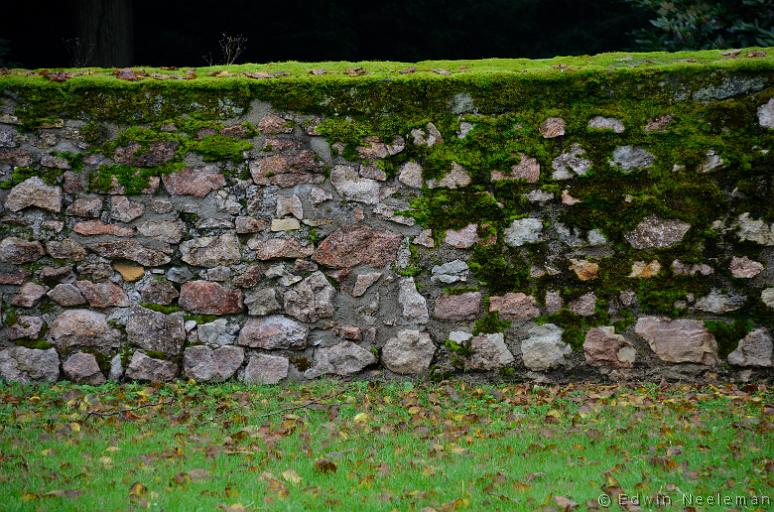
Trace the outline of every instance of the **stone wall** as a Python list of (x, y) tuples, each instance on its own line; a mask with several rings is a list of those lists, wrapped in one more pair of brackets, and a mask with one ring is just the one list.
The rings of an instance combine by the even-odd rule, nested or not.
[(366, 69), (326, 80), (323, 70), (313, 70), (313, 78), (254, 72), (224, 75), (223, 88), (176, 89), (150, 74), (115, 73), (130, 81), (116, 90), (99, 81), (76, 88), (78, 77), (20, 72), (0, 78), (0, 298), (0, 378), (21, 382), (67, 380), (94, 384), (121, 379), (165, 381), (183, 377), (211, 383), (232, 379), (268, 384), (331, 375), (361, 378), (474, 376), (492, 380), (551, 380), (770, 379), (774, 306), (774, 167), (771, 152), (774, 123), (772, 59), (750, 53), (716, 58), (765, 59), (752, 68), (691, 65), (638, 70), (622, 56), (626, 76), (609, 70), (578, 74), (560, 66), (548, 76), (512, 74), (492, 81), (460, 72), (401, 70), (393, 85), (369, 79)]

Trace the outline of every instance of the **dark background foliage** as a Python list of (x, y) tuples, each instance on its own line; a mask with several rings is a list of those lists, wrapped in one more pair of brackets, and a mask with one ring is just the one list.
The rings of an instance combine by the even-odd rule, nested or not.
[(774, 0), (583, 0), (390, 0), (370, 2), (359, 0), (285, 0), (278, 2), (239, 0), (202, 1), (190, 0), (61, 0), (55, 1), (5, 0), (0, 8), (0, 66), (47, 67), (81, 65), (205, 65), (209, 53), (215, 63), (223, 60), (218, 41), (222, 33), (242, 34), (247, 38), (246, 51), (240, 55), (239, 62), (350, 60), (393, 60), (452, 59), (494, 57), (544, 57), (621, 50), (698, 48), (773, 44)]

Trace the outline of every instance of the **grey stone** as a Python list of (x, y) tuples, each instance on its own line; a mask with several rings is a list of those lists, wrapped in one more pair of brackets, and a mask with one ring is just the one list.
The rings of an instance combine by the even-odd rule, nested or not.
[(175, 356), (181, 353), (186, 337), (183, 315), (181, 313), (165, 314), (138, 306), (133, 306), (126, 324), (126, 330), (128, 342), (149, 352), (159, 352), (169, 356)]
[(16, 340), (24, 338), (33, 339), (37, 339), (44, 325), (43, 319), (38, 316), (22, 315), (17, 317), (16, 322), (8, 326), (6, 334), (9, 340)]
[(640, 222), (633, 231), (625, 234), (625, 238), (630, 245), (637, 249), (672, 247), (680, 242), (691, 227), (690, 224), (677, 220), (665, 220), (655, 216), (649, 216)]
[(575, 175), (582, 176), (588, 173), (592, 166), (592, 162), (584, 157), (585, 151), (579, 144), (575, 143), (569, 149), (561, 154), (552, 161), (552, 167), (553, 171), (551, 177), (555, 180), (566, 180), (571, 178)]
[(209, 236), (185, 241), (180, 244), (181, 259), (190, 265), (206, 267), (214, 267), (222, 265), (229, 265), (239, 263), (241, 259), (239, 245), (239, 241), (235, 234), (231, 233), (226, 233), (219, 236)]
[(757, 112), (758, 122), (761, 127), (770, 129), (774, 127), (774, 98), (770, 98), (768, 102), (758, 107)]
[(379, 202), (380, 185), (378, 181), (360, 177), (354, 167), (343, 165), (337, 165), (332, 169), (330, 180), (334, 188), (342, 197), (345, 200), (360, 202), (373, 205)]
[(41, 178), (34, 176), (25, 180), (12, 188), (5, 200), (5, 207), (11, 211), (16, 212), (29, 207), (36, 207), (55, 212), (60, 212), (62, 205), (62, 191), (60, 187), (47, 185)]
[(735, 293), (727, 294), (723, 294), (718, 290), (713, 288), (708, 295), (697, 300), (695, 304), (695, 308), (702, 311), (719, 314), (735, 311), (742, 307), (746, 301), (746, 297)]
[(30, 308), (36, 305), (41, 298), (45, 295), (48, 290), (48, 287), (31, 282), (25, 282), (19, 289), (10, 301), (11, 305), (27, 308)]
[(0, 148), (11, 148), (16, 147), (17, 143), (16, 142), (17, 132), (15, 128), (11, 126), (0, 125)]
[(8, 381), (25, 383), (38, 382), (55, 382), (59, 377), (59, 358), (55, 349), (51, 348), (46, 350), (33, 349), (18, 346), (0, 351), (0, 377)]
[[(181, 221), (177, 220), (163, 220), (161, 221), (147, 221), (142, 223), (137, 226), (138, 232), (142, 236), (165, 243), (176, 244), (183, 238), (185, 228), (185, 224)], [(222, 243), (230, 243), (234, 240), (228, 239)]]
[(583, 345), (586, 362), (594, 366), (610, 366), (622, 368), (631, 368), (636, 358), (636, 351), (631, 343), (620, 334), (616, 334), (613, 326), (601, 326), (592, 328), (586, 333), (585, 340)]
[(593, 316), (596, 311), (596, 296), (594, 292), (587, 292), (568, 304), (569, 310), (580, 316)]
[(350, 341), (345, 341), (330, 347), (318, 348), (315, 352), (314, 366), (308, 370), (304, 374), (306, 378), (315, 378), (322, 375), (331, 374), (345, 376), (354, 374), (362, 370), (366, 367), (376, 362), (376, 358), (371, 352), (360, 346)]
[(291, 215), (297, 219), (303, 219), (303, 205), (300, 198), (295, 194), (288, 197), (284, 196), (277, 196), (276, 216), (281, 218), (287, 215)]
[(439, 188), (456, 189), (466, 187), (472, 182), (472, 179), (466, 168), (456, 162), (452, 162), (450, 171), (445, 174), (441, 179), (431, 179), (427, 181), (427, 186), (432, 189)]
[(417, 324), (426, 324), (429, 320), (429, 314), (425, 298), (417, 291), (413, 277), (400, 278), (399, 285), (398, 302), (402, 309), (402, 318), (406, 323)]
[(407, 161), (401, 167), (398, 177), (398, 181), (409, 187), (419, 189), (422, 187), (423, 181), (422, 167), (414, 161)]
[(491, 334), (483, 334), (473, 337), (470, 341), (470, 346), (471, 354), (465, 362), (465, 369), (487, 371), (495, 370), (511, 364), (514, 360), (512, 353), (510, 352), (504, 342), (504, 335), (501, 333), (493, 333)]
[(336, 291), (322, 272), (316, 271), (289, 290), (284, 295), (284, 309), (286, 313), (304, 322), (315, 322), (323, 318), (332, 317), (335, 311), (334, 302)]
[(401, 330), (395, 336), (387, 341), (382, 350), (382, 361), (387, 368), (396, 373), (402, 374), (417, 375), (427, 370), (431, 362), (436, 349), (429, 334), (415, 330)]
[[(110, 214), (112, 219), (122, 222), (130, 222), (138, 218), (143, 215), (145, 206), (141, 203), (137, 202), (131, 200), (125, 196), (113, 196), (111, 199), (111, 207)], [(100, 209), (101, 207), (101, 200), (100, 202)]]
[(278, 314), (264, 317), (248, 319), (241, 329), (237, 343), (239, 345), (270, 350), (275, 349), (302, 349), (306, 347), (309, 330), (307, 326), (293, 319)]
[(273, 288), (263, 288), (261, 289), (246, 291), (244, 302), (248, 309), (248, 314), (254, 316), (265, 316), (280, 310), (281, 306), (277, 296), (277, 291)]
[(0, 241), (0, 262), (4, 262), (17, 265), (33, 262), (41, 258), (45, 253), (42, 244), (37, 241), (30, 242), (16, 237), (8, 237)]
[(512, 221), (511, 226), (504, 230), (505, 243), (510, 246), (516, 247), (531, 243), (539, 242), (541, 239), (541, 235), (543, 228), (542, 220), (538, 218), (524, 218)]
[(761, 301), (767, 306), (774, 309), (774, 287), (770, 287), (765, 289), (761, 291)]
[(616, 133), (623, 133), (625, 129), (623, 122), (616, 118), (596, 116), (589, 120), (587, 127), (591, 129), (604, 130), (610, 130)]
[(626, 145), (624, 146), (619, 146), (614, 150), (612, 158), (609, 162), (611, 166), (618, 168), (625, 173), (633, 172), (633, 171), (650, 167), (655, 164), (655, 158), (651, 152), (639, 147)]
[(369, 272), (365, 273), (357, 274), (356, 280), (351, 293), (353, 297), (359, 297), (365, 294), (367, 290), (381, 278), (382, 274), (381, 272)]
[(171, 258), (162, 252), (146, 247), (134, 240), (121, 240), (117, 241), (109, 241), (97, 243), (88, 246), (89, 249), (102, 257), (110, 259), (126, 259), (140, 264), (144, 266), (153, 267), (168, 264)]
[(746, 256), (741, 257), (733, 256), (729, 265), (729, 269), (732, 275), (737, 278), (749, 279), (754, 277), (764, 270), (764, 265), (761, 263), (750, 259)]
[(134, 380), (156, 382), (164, 382), (174, 380), (178, 371), (178, 367), (174, 362), (152, 358), (148, 356), (140, 351), (135, 351), (126, 371), (127, 378)]
[[(166, 305), (170, 304), (179, 297), (179, 291), (169, 281), (161, 279), (154, 278), (142, 286), (140, 290), (142, 303), (148, 303)], [(176, 269), (170, 269), (171, 272)]]
[(456, 230), (448, 229), (445, 234), (445, 244), (460, 249), (467, 249), (471, 247), (479, 241), (477, 224), (472, 223), (460, 229)]
[(771, 337), (765, 328), (758, 328), (748, 333), (745, 337), (740, 340), (736, 349), (728, 355), (728, 360), (729, 364), (748, 367), (770, 367), (774, 366), (772, 359), (772, 351), (774, 347)]
[(546, 324), (532, 327), (528, 333), (528, 338), (523, 341), (521, 346), (523, 362), (528, 369), (535, 371), (545, 371), (567, 364), (565, 357), (569, 355), (572, 351), (571, 347), (566, 343), (562, 341), (562, 329), (554, 324), (548, 323)]
[(431, 280), (435, 282), (440, 282), (446, 284), (451, 284), (457, 282), (466, 282), (469, 271), (469, 266), (463, 261), (458, 259), (439, 265), (433, 266), (431, 270), (432, 274)]
[(208, 323), (200, 324), (196, 327), (196, 332), (200, 342), (209, 345), (230, 345), (235, 342), (239, 331), (239, 324), (230, 322), (224, 318), (219, 318)]
[(186, 378), (190, 378), (200, 382), (222, 382), (232, 377), (244, 362), (244, 348), (234, 346), (224, 346), (214, 349), (202, 345), (186, 347), (183, 357), (183, 374)]
[(74, 284), (66, 283), (60, 283), (47, 293), (47, 296), (61, 306), (73, 306), (85, 304), (86, 300), (78, 289)]
[(47, 241), (45, 245), (48, 253), (52, 258), (76, 261), (82, 261), (86, 256), (86, 251), (84, 247), (70, 238), (59, 241)]
[(417, 128), (411, 130), (410, 134), (414, 144), (417, 145), (431, 147), (437, 144), (443, 143), (443, 138), (441, 134), (434, 124), (431, 122), (426, 125), (425, 130)]
[(124, 373), (123, 363), (122, 358), (122, 354), (117, 354), (110, 360), (110, 368), (109, 372), (108, 379), (112, 381), (118, 381), (123, 377)]
[(723, 168), (726, 164), (725, 160), (713, 149), (707, 151), (705, 159), (699, 168), (699, 172), (704, 173), (708, 173)]
[(717, 343), (711, 332), (707, 329), (702, 321), (690, 319), (678, 319), (672, 320), (662, 317), (645, 316), (639, 318), (635, 326), (635, 333), (644, 338), (648, 343), (653, 352), (663, 361), (674, 363), (694, 363), (708, 365), (718, 364)]
[(275, 355), (259, 354), (252, 354), (242, 376), (242, 380), (246, 383), (253, 384), (271, 385), (276, 384), (288, 377), (289, 361), (286, 357)]
[(189, 268), (185, 267), (171, 267), (166, 273), (166, 277), (170, 282), (181, 284), (189, 281), (193, 279), (194, 275)]
[(751, 241), (763, 245), (770, 246), (774, 246), (774, 223), (768, 224), (762, 220), (751, 219), (749, 212), (745, 212), (738, 217), (737, 228), (737, 235), (741, 241)]
[(99, 217), (102, 210), (103, 203), (102, 199), (98, 197), (90, 198), (76, 198), (65, 211), (69, 215), (83, 217), (90, 217), (94, 218)]
[(62, 365), (63, 372), (67, 379), (73, 382), (94, 385), (99, 385), (105, 383), (106, 379), (101, 371), (96, 358), (93, 354), (81, 352), (77, 352), (69, 357)]

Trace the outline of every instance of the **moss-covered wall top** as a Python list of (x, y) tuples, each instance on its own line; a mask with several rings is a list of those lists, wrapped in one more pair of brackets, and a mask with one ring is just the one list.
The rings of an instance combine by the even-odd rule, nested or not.
[(164, 379), (185, 376), (207, 381), (236, 377), (257, 382), (352, 373), (447, 376), (455, 373), (514, 379), (703, 377), (768, 378), (772, 364), (774, 272), (774, 49), (751, 49), (670, 54), (613, 54), (534, 61), (498, 60), (403, 63), (289, 63), (189, 69), (0, 70), (0, 285), (3, 325), (0, 331), (0, 375), (17, 380), (107, 378)]

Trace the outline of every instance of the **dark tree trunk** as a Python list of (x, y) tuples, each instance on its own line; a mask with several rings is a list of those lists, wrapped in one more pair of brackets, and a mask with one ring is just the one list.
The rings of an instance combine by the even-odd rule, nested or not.
[(129, 66), (133, 64), (133, 52), (134, 48), (133, 31), (133, 11), (132, 0), (76, 0), (80, 43), (88, 58), (86, 60), (89, 65), (110, 67), (117, 66)]

